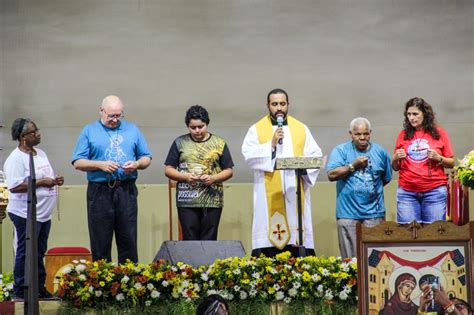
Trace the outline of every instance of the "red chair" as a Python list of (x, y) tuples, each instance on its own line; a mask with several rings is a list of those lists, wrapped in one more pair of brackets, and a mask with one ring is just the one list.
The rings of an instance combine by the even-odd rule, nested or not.
[(92, 261), (92, 256), (90, 250), (84, 247), (55, 247), (48, 250), (45, 255), (45, 259), (46, 279), (45, 284), (47, 289), (50, 293), (54, 293), (57, 289), (57, 279), (60, 275), (64, 267), (72, 263), (73, 260), (79, 260), (83, 259), (87, 261)]

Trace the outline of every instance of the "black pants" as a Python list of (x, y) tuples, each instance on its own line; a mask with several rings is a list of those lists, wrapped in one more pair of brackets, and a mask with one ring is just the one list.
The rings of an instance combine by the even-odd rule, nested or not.
[[(13, 214), (9, 213), (10, 218), (14, 224), (17, 236), (17, 249), (15, 257), (14, 272), (14, 293), (16, 297), (23, 298), (24, 294), (25, 272), (26, 246), (26, 219)], [(44, 262), (44, 258), (47, 248), (47, 244), (51, 226), (51, 220), (44, 222), (37, 221), (36, 227), (38, 256), (38, 284), (39, 290), (43, 290), (45, 284), (46, 274)]]
[(137, 243), (137, 197), (138, 191), (134, 181), (128, 181), (124, 182), (117, 182), (114, 187), (109, 187), (108, 183), (99, 183), (89, 182), (87, 190), (87, 200), (88, 224), (91, 248), (93, 260), (104, 259), (111, 262), (111, 250), (113, 235), (115, 233), (119, 263), (123, 263), (128, 259), (134, 262), (138, 262)]
[(222, 211), (222, 208), (188, 208), (178, 207), (178, 213), (179, 219), (182, 227), (183, 237), (184, 240), (217, 240), (218, 227)]
[[(263, 254), (268, 257), (275, 257), (277, 254), (289, 251), (293, 257), (298, 257), (299, 255), (299, 248), (291, 245), (287, 245), (282, 249), (281, 250), (275, 247), (270, 247), (253, 249), (251, 255), (251, 256), (258, 257), (262, 254)], [(315, 253), (314, 249), (309, 248), (305, 248), (305, 255), (308, 256), (313, 256), (316, 254)]]

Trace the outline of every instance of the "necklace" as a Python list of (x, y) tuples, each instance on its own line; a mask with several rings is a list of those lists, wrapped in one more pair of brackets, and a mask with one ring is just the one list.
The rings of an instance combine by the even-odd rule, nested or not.
[(370, 171), (371, 163), (369, 158), (368, 157), (368, 154), (371, 148), (371, 144), (369, 141), (367, 149), (365, 151), (361, 151), (357, 149), (353, 142), (352, 141), (352, 146), (354, 154), (356, 157), (357, 159), (360, 155), (361, 156), (367, 157), (368, 159), (368, 163), (366, 168), (362, 168), (360, 170), (360, 174), (362, 174), (366, 171), (364, 170), (366, 169)]
[(115, 137), (113, 138), (111, 134), (109, 132), (109, 128), (108, 128), (101, 123), (103, 122), (100, 122), (101, 125), (106, 133), (113, 143), (114, 145), (118, 144), (115, 142), (117, 142), (119, 134), (119, 132), (121, 125), (119, 125), (114, 129), (112, 130), (115, 130)]
[[(118, 125), (115, 130), (115, 137), (109, 133), (109, 128), (107, 128), (103, 125), (101, 121), (100, 122), (100, 123), (103, 128), (103, 129), (108, 136), (110, 140), (113, 147), (117, 147), (119, 144), (119, 133), (121, 124)], [(118, 175), (116, 171), (111, 174), (107, 173), (107, 179), (108, 185), (110, 188), (114, 188), (116, 184)]]
[[(376, 211), (380, 211), (380, 205), (379, 201), (380, 195), (377, 195), (377, 187), (371, 160), (368, 155), (372, 147), (370, 141), (367, 149), (363, 152), (358, 150), (352, 142), (353, 152), (357, 160), (359, 156), (367, 157), (367, 166), (364, 168), (360, 168), (359, 175), (355, 175), (355, 180), (360, 182), (361, 184), (365, 186), (367, 190), (364, 194), (368, 196), (370, 202), (375, 202)], [(367, 175), (369, 175), (370, 179), (367, 178)]]
[(425, 134), (425, 131), (423, 131), (423, 133), (420, 138), (416, 137), (415, 138), (415, 151), (420, 151), (425, 149), (420, 149), (421, 141), (422, 141)]
[[(415, 136), (415, 152), (426, 151), (429, 149), (425, 147), (421, 148), (421, 143), (427, 131), (423, 130), (423, 133), (420, 138)], [(432, 169), (431, 160), (428, 159), (428, 177), (432, 177)]]

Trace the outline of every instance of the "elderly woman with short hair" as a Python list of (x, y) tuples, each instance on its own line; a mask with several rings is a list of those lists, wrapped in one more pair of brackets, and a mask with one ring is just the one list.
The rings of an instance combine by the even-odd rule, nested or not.
[(52, 212), (56, 205), (57, 193), (56, 187), (64, 183), (63, 177), (55, 175), (47, 156), (45, 152), (35, 146), (39, 144), (41, 140), (39, 129), (31, 119), (19, 118), (13, 122), (11, 130), (12, 139), (18, 141), (18, 146), (11, 153), (4, 164), (4, 169), (10, 194), (9, 202), (7, 208), (8, 214), (15, 227), (17, 238), (17, 249), (14, 268), (14, 299), (24, 299), (26, 244), (26, 228), (28, 201), (27, 203), (28, 178), (30, 174), (29, 163), (29, 153), (33, 154), (36, 178), (37, 216), (37, 224), (36, 229), (37, 233), (39, 298), (52, 298), (51, 294), (45, 288), (46, 273), (43, 259), (47, 248), (47, 243), (51, 226)]

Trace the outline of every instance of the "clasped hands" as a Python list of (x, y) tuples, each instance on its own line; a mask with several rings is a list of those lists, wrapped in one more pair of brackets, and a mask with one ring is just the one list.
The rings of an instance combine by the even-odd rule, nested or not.
[(63, 185), (64, 181), (64, 177), (62, 176), (56, 175), (55, 178), (42, 178), (41, 181), (41, 186), (48, 187), (60, 186)]
[(130, 160), (131, 161), (128, 161), (122, 165), (118, 164), (117, 162), (111, 161), (100, 161), (100, 165), (99, 168), (103, 171), (108, 173), (112, 173), (116, 171), (121, 168), (124, 170), (125, 174), (128, 174), (138, 170), (139, 165), (138, 161), (134, 161)]
[(191, 186), (195, 186), (196, 185), (200, 182), (202, 182), (205, 186), (209, 186), (216, 182), (216, 180), (214, 176), (207, 174), (197, 175), (190, 173), (188, 173), (187, 176), (187, 181)]
[[(438, 162), (441, 160), (441, 155), (436, 152), (436, 150), (430, 149), (426, 149), (427, 151), (427, 155), (428, 159)], [(400, 160), (406, 158), (407, 155), (404, 149), (402, 148), (396, 150), (392, 158), (395, 161)]]

